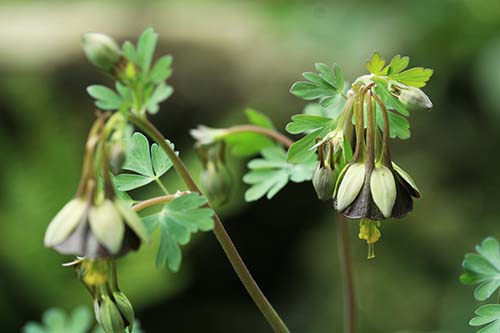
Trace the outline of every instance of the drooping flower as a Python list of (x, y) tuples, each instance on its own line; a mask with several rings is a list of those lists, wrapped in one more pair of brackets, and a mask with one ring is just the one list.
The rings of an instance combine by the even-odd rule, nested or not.
[(136, 212), (124, 202), (117, 198), (104, 200), (96, 204), (91, 201), (87, 201), (81, 197), (77, 197), (66, 204), (60, 212), (54, 217), (46, 231), (44, 242), (46, 247), (51, 247), (63, 254), (68, 254), (90, 258), (97, 258), (119, 256), (126, 254), (129, 250), (136, 250), (142, 241), (148, 241), (149, 237), (145, 228)]
[[(401, 218), (413, 209), (413, 197), (420, 198), (420, 192), (409, 175), (391, 161), (389, 149), (389, 125), (385, 108), (382, 104), (384, 119), (384, 140), (380, 159), (375, 162), (374, 149), (374, 124), (370, 90), (367, 94), (368, 117), (366, 137), (366, 146), (364, 146), (364, 139), (362, 125), (357, 126), (357, 141), (355, 157), (351, 163), (346, 166), (339, 176), (334, 194), (334, 207), (340, 213), (349, 218), (364, 218), (372, 220), (381, 220), (392, 217)], [(363, 124), (363, 116), (361, 102), (358, 107), (357, 117), (360, 117), (359, 124)]]

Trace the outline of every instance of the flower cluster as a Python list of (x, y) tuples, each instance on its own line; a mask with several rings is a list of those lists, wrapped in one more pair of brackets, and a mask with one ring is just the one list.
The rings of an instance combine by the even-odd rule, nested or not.
[[(366, 240), (370, 247), (369, 258), (374, 257), (373, 245), (380, 238), (379, 221), (390, 218), (402, 218), (413, 209), (413, 199), (422, 196), (412, 177), (391, 160), (390, 147), (390, 112), (398, 112), (389, 108), (378, 93), (377, 85), (386, 84), (370, 78), (363, 77), (355, 82), (347, 95), (347, 101), (338, 120), (336, 128), (322, 138), (318, 138), (318, 143), (312, 148), (317, 148), (318, 165), (313, 178), (313, 184), (319, 198), (323, 200), (333, 198), (333, 206), (337, 212), (351, 219), (360, 219), (360, 239)], [(429, 110), (433, 105), (421, 89), (395, 82), (389, 89), (392, 98), (397, 99), (406, 110)], [(345, 133), (355, 131), (355, 148), (351, 159), (345, 151), (351, 149), (344, 144), (352, 140)]]

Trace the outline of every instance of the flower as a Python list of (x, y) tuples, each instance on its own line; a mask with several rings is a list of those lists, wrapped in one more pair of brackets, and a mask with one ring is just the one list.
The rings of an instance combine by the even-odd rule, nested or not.
[(66, 204), (50, 223), (47, 229), (44, 240), (45, 246), (53, 248), (62, 254), (70, 254), (90, 258), (99, 258), (125, 255), (129, 250), (136, 250), (139, 246), (141, 241), (148, 241), (149, 236), (137, 213), (130, 207), (118, 198), (104, 200), (97, 204), (81, 197), (77, 197)]
[(413, 198), (419, 198), (421, 194), (411, 177), (394, 163), (390, 167), (379, 163), (372, 169), (367, 169), (363, 163), (354, 163), (347, 166), (341, 173), (337, 182), (337, 189), (334, 195), (334, 207), (340, 213), (349, 218), (367, 218), (373, 220), (380, 220), (392, 217), (395, 218), (402, 218), (413, 209)]
[(313, 174), (312, 181), (314, 188), (319, 199), (325, 201), (332, 198), (335, 186), (335, 182), (337, 178), (338, 174), (336, 166), (336, 155), (340, 155), (335, 150), (335, 144), (331, 141), (326, 141), (319, 146), (318, 153), (318, 164)]

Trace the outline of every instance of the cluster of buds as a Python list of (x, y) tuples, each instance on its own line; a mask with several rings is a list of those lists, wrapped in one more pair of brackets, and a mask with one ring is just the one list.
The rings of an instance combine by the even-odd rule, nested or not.
[(125, 328), (132, 326), (134, 317), (132, 306), (124, 294), (118, 289), (114, 258), (124, 255), (131, 250), (137, 250), (142, 242), (148, 241), (149, 235), (137, 213), (126, 203), (117, 197), (110, 176), (110, 165), (115, 157), (113, 153), (113, 148), (119, 140), (115, 137), (108, 138), (108, 134), (113, 132), (121, 114), (115, 114), (115, 119), (100, 115), (91, 130), (87, 142), (82, 175), (76, 196), (60, 210), (50, 223), (46, 231), (44, 242), (46, 247), (53, 248), (61, 254), (78, 256), (74, 264), (79, 278), (91, 293), (94, 299), (96, 318), (106, 332), (125, 332)]
[(94, 300), (94, 309), (96, 320), (106, 333), (119, 333), (132, 332), (134, 323), (134, 310), (131, 303), (124, 293), (119, 290), (116, 272), (116, 266), (114, 260), (78, 258), (74, 261), (64, 266), (73, 266), (78, 277), (90, 293)]
[(201, 188), (213, 206), (220, 206), (228, 202), (231, 193), (232, 185), (232, 177), (226, 165), (225, 156), (226, 147), (224, 141), (220, 140), (207, 144), (199, 144), (196, 148), (199, 157), (202, 163), (202, 168), (200, 178)]
[[(339, 120), (337, 128), (317, 143), (319, 162), (313, 177), (313, 184), (320, 199), (333, 198), (334, 208), (341, 214), (350, 219), (361, 219), (359, 237), (367, 241), (369, 245), (369, 258), (374, 257), (373, 245), (380, 238), (379, 221), (389, 218), (402, 218), (413, 209), (413, 198), (419, 198), (421, 194), (411, 177), (392, 161), (389, 147), (390, 135), (389, 112), (380, 98), (372, 89), (376, 83), (370, 82), (353, 85), (347, 103)], [(432, 104), (429, 99), (420, 89), (400, 84), (391, 88), (393, 95), (398, 98), (401, 103), (410, 110), (427, 110), (431, 108)], [(343, 144), (344, 134), (347, 127), (354, 123), (356, 138), (355, 149), (351, 159), (343, 164), (337, 156), (347, 156), (341, 153), (345, 148)], [(376, 111), (381, 112), (384, 128), (380, 130), (375, 121)]]

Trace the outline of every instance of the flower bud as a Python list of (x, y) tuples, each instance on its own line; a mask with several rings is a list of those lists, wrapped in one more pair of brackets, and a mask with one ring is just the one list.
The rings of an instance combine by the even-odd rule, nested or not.
[(122, 316), (117, 306), (109, 296), (104, 295), (102, 299), (101, 304), (99, 310), (100, 324), (106, 333), (125, 333), (125, 327)]
[(222, 164), (217, 166), (213, 163), (209, 162), (207, 166), (202, 170), (200, 178), (201, 186), (205, 194), (211, 203), (211, 204), (215, 206), (219, 206), (225, 204), (229, 200), (232, 186), (231, 176), (229, 172), (226, 167)]
[(123, 317), (127, 322), (126, 326), (129, 327), (129, 331), (132, 331), (135, 316), (134, 315), (134, 311), (133, 307), (131, 303), (124, 293), (120, 291), (117, 291), (113, 292), (113, 297), (115, 301), (115, 303)]
[(202, 163), (202, 169), (200, 179), (201, 186), (205, 195), (206, 195), (212, 205), (217, 206), (223, 205), (229, 200), (232, 187), (232, 178), (228, 169), (225, 163), (225, 145), (223, 141), (212, 144), (199, 146), (197, 151)]
[(398, 97), (400, 102), (411, 112), (416, 111), (429, 111), (433, 106), (432, 102), (426, 94), (420, 89), (415, 87), (408, 86), (401, 89)]
[(82, 36), (82, 44), (85, 53), (90, 62), (100, 69), (111, 74), (121, 58), (121, 52), (116, 42), (110, 37), (106, 35), (98, 33), (87, 33)]
[(330, 167), (326, 165), (322, 165), (319, 163), (313, 174), (312, 182), (315, 190), (319, 199), (325, 201), (332, 198), (335, 186), (336, 174), (334, 170)]

